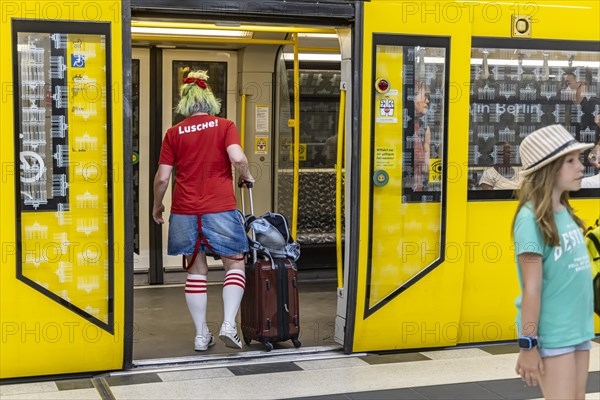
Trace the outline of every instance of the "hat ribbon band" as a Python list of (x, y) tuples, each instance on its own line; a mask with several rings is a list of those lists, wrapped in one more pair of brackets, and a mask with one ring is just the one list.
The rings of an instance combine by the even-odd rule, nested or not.
[(542, 163), (560, 152), (566, 148), (570, 146), (578, 143), (577, 141), (573, 139), (563, 144), (553, 151), (548, 154), (544, 157), (528, 167), (524, 169), (525, 171), (534, 168), (538, 165)]

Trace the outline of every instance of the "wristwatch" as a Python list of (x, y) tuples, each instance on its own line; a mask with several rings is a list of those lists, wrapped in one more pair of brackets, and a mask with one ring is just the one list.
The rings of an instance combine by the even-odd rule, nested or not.
[(530, 350), (538, 345), (538, 340), (537, 336), (532, 337), (530, 336), (523, 336), (518, 338), (518, 345), (520, 349), (529, 350)]

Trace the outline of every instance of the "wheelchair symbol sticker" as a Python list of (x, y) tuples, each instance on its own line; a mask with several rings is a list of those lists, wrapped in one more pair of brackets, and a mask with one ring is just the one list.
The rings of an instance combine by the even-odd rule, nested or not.
[(85, 66), (85, 56), (80, 54), (72, 54), (71, 57), (71, 66), (74, 68), (84, 68)]

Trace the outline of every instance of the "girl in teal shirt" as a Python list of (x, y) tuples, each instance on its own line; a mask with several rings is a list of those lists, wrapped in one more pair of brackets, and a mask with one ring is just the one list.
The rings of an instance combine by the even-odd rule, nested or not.
[(518, 194), (519, 204), (513, 223), (513, 233), (521, 293), (516, 301), (520, 351), (516, 367), (516, 371), (528, 385), (540, 385), (545, 398), (584, 399), (589, 365), (589, 352), (594, 335), (593, 314), (593, 293), (589, 257), (582, 233), (585, 228), (583, 221), (576, 216), (568, 200), (568, 192), (580, 190), (584, 169), (578, 154), (594, 145), (578, 143), (562, 125), (552, 125), (535, 131), (525, 138), (519, 148), (523, 169), (523, 179)]

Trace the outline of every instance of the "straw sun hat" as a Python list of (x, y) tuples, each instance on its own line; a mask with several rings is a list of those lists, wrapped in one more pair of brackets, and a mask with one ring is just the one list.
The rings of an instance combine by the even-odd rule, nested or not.
[(571, 134), (561, 125), (552, 125), (535, 130), (531, 134), (524, 138), (519, 148), (519, 152), (522, 165), (521, 175), (526, 176), (566, 154), (577, 151), (581, 152), (594, 146), (594, 144), (581, 143), (575, 140)]

